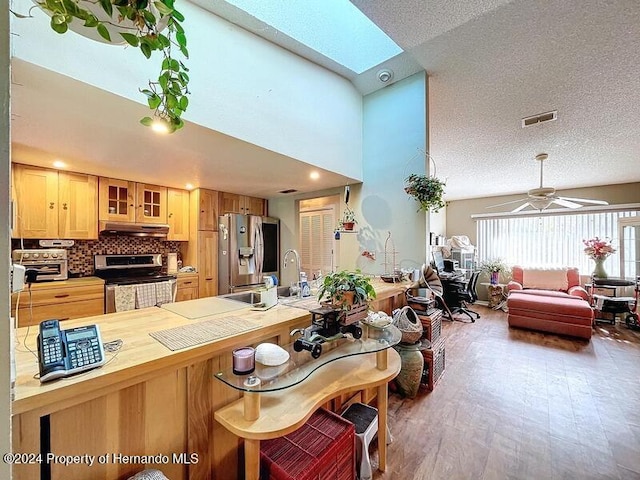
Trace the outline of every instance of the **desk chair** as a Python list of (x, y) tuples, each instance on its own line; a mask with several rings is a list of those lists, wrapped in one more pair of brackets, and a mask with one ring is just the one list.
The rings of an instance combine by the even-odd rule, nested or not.
[(474, 271), (468, 282), (449, 282), (445, 283), (447, 291), (445, 296), (449, 302), (450, 308), (452, 314), (459, 313), (466, 314), (470, 319), (474, 323), (476, 318), (480, 318), (479, 314), (468, 307), (469, 304), (473, 304), (478, 299), (476, 291), (476, 287), (480, 271)]

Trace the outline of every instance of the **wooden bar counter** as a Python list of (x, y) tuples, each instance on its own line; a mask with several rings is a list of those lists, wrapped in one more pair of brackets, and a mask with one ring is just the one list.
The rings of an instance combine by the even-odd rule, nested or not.
[[(16, 330), (16, 361), (17, 375), (12, 408), (14, 453), (35, 454), (27, 463), (15, 464), (13, 474), (16, 480), (52, 479), (57, 480), (123, 480), (145, 468), (159, 468), (170, 480), (233, 479), (238, 478), (238, 447), (241, 440), (214, 420), (214, 412), (240, 399), (241, 393), (214, 379), (214, 374), (231, 366), (231, 349), (267, 341), (283, 345), (290, 342), (290, 330), (310, 325), (310, 313), (298, 308), (278, 305), (264, 312), (252, 311), (249, 307), (193, 320), (164, 309), (156, 307), (66, 321), (61, 325), (63, 329), (95, 323), (99, 325), (103, 342), (122, 340), (122, 346), (117, 353), (106, 352), (107, 363), (102, 367), (76, 376), (41, 384), (37, 378), (38, 368), (36, 353), (37, 325)], [(148, 333), (229, 316), (236, 316), (259, 324), (260, 328), (173, 352), (152, 337)], [(378, 298), (372, 308), (388, 310), (401, 305), (404, 298), (402, 285), (375, 283)], [(40, 452), (51, 452), (55, 458), (37, 457)], [(176, 304), (182, 307), (202, 299)]]

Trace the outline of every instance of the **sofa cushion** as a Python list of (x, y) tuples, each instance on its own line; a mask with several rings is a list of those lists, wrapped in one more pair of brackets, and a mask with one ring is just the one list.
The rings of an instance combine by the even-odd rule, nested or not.
[(591, 327), (593, 316), (593, 312), (587, 301), (557, 292), (546, 292), (555, 294), (551, 296), (547, 295), (539, 295), (521, 292), (513, 292), (508, 299), (509, 315), (518, 316), (531, 317), (543, 321), (549, 321), (582, 325)]
[(547, 290), (533, 289), (527, 289), (525, 290), (516, 290), (511, 293), (515, 294), (534, 295), (549, 297), (562, 298), (578, 300), (583, 300), (578, 296), (574, 296), (564, 292), (558, 291)]
[(523, 287), (528, 288), (566, 291), (569, 287), (567, 277), (567, 268), (545, 269), (524, 268), (523, 271)]

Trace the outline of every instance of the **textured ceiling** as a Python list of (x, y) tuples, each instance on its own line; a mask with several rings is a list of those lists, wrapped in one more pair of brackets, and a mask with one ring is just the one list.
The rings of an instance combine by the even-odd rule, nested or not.
[[(410, 0), (399, 2), (380, 0), (352, 0), (356, 5), (423, 66), (430, 78), (430, 150), (437, 163), (437, 175), (447, 179), (447, 199), (456, 199), (524, 192), (538, 185), (538, 165), (534, 158), (540, 151), (551, 155), (545, 165), (545, 184), (559, 189), (640, 181), (640, 12), (640, 3), (636, 0), (607, 1), (593, 0), (540, 0), (465, 2)], [(552, 110), (558, 110), (558, 120), (522, 129), (521, 118)]]
[[(525, 192), (538, 185), (538, 165), (533, 156), (544, 151), (551, 155), (545, 165), (545, 185), (560, 189), (640, 181), (640, 1), (634, 0), (540, 0), (451, 2), (446, 0), (351, 0), (407, 52), (385, 63), (395, 70), (395, 82), (424, 67), (430, 77), (430, 151), (437, 163), (437, 175), (447, 180), (446, 197), (450, 200)], [(118, 126), (118, 118), (110, 115), (114, 105), (136, 118), (146, 113), (145, 107), (22, 62), (14, 61), (14, 86), (12, 97), (14, 151), (38, 165), (50, 161), (44, 150), (66, 152), (71, 159), (93, 158), (86, 171), (123, 176), (180, 187), (188, 180), (208, 178), (207, 188), (220, 188), (215, 179), (233, 176), (237, 181), (224, 189), (271, 197), (278, 189), (290, 187), (293, 179), (304, 192), (350, 183), (350, 179), (324, 171), (323, 183), (299, 182), (311, 166), (192, 124), (181, 132), (179, 144), (163, 145), (156, 141), (139, 145), (139, 155), (124, 159), (114, 138), (125, 138), (128, 132)], [(349, 78), (364, 95), (381, 87), (374, 77), (378, 66), (358, 76), (287, 37), (231, 12), (232, 21), (269, 39), (302, 56)], [(557, 109), (557, 121), (522, 129), (521, 118)], [(75, 109), (69, 92), (80, 92), (89, 108)], [(175, 165), (172, 158), (189, 158), (190, 171)], [(89, 117), (88, 111), (105, 111), (105, 117)], [(266, 165), (278, 165), (278, 171), (264, 171)], [(63, 126), (77, 125), (73, 136)], [(193, 0), (200, 5), (225, 3)], [(223, 152), (212, 162), (211, 151)], [(77, 137), (91, 140), (73, 144)], [(137, 134), (130, 142), (139, 142)]]

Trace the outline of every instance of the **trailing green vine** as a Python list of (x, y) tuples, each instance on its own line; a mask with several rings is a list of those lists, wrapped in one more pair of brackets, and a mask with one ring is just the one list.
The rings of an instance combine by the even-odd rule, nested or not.
[(405, 180), (405, 188), (406, 193), (415, 198), (419, 205), (419, 211), (426, 211), (438, 212), (441, 208), (445, 207), (445, 203), (442, 198), (444, 194), (444, 188), (447, 184), (436, 177), (426, 175), (414, 174), (410, 174)]
[[(95, 28), (98, 34), (108, 42), (113, 42), (107, 26), (112, 25), (125, 30), (132, 30), (118, 33), (128, 44), (139, 49), (146, 58), (150, 58), (153, 51), (161, 51), (163, 56), (160, 73), (157, 80), (149, 80), (149, 88), (139, 89), (146, 97), (150, 109), (154, 111), (153, 117), (145, 117), (139, 121), (146, 126), (151, 126), (160, 122), (170, 134), (183, 127), (184, 123), (181, 117), (188, 107), (188, 69), (183, 62), (174, 58), (172, 49), (177, 49), (184, 57), (188, 59), (187, 41), (182, 24), (184, 17), (174, 6), (174, 0), (35, 0), (36, 4), (51, 16), (50, 26), (55, 32), (63, 34), (68, 31), (70, 23), (76, 20), (82, 21), (84, 27)], [(101, 19), (88, 8), (82, 6), (99, 6), (107, 16), (108, 20)], [(166, 22), (166, 35), (161, 32)], [(13, 13), (18, 17), (25, 18), (25, 16)], [(122, 24), (127, 19), (127, 25)]]

